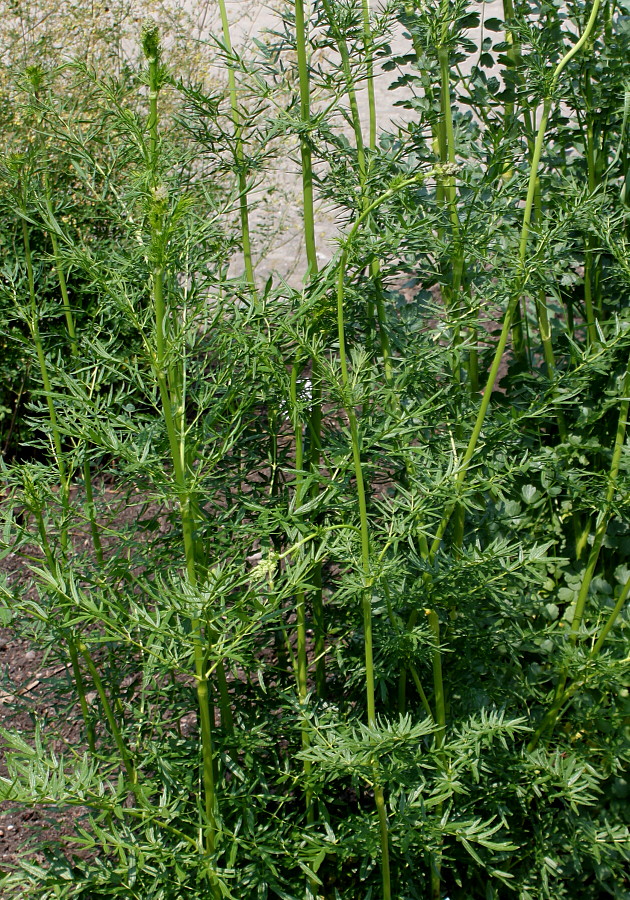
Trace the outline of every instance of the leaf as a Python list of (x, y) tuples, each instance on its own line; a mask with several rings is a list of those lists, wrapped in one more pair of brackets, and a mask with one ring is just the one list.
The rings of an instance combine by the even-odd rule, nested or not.
[(499, 32), (503, 31), (505, 27), (504, 22), (500, 19), (496, 17), (491, 17), (484, 20), (483, 25), (485, 29), (494, 32)]
[(539, 490), (533, 485), (529, 484), (523, 486), (521, 490), (521, 494), (525, 502), (529, 505), (533, 503), (540, 495)]

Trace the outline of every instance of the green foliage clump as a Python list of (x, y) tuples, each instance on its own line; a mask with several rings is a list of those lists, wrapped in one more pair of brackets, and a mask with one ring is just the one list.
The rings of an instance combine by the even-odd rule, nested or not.
[[(0, 278), (2, 328), (30, 379), (28, 417), (10, 428), (31, 429), (27, 454), (5, 465), (1, 557), (19, 556), (24, 570), (3, 579), (1, 617), (59, 661), (70, 682), (55, 700), (82, 733), (74, 745), (56, 720), (33, 709), (34, 731), (3, 730), (7, 773), (0, 778), (1, 799), (29, 807), (84, 810), (66, 842), (45, 840), (1, 874), (6, 898), (276, 898), (477, 900), (628, 896), (628, 618), (630, 340), (627, 195), (628, 105), (624, 74), (630, 10), (616, 3), (505, 3), (503, 18), (481, 20), (473, 3), (392, 3), (372, 11), (367, 0), (291, 3), (253, 60), (232, 49), (227, 6), (220, 0), (222, 35), (215, 42), (228, 76), (225, 96), (181, 77), (166, 62), (156, 26), (142, 32), (143, 62), (135, 74), (100, 74), (81, 61), (41, 77), (31, 68), (22, 105), (36, 136), (27, 154), (6, 158), (3, 173), (6, 251)], [(306, 263), (301, 283), (257, 275), (260, 197), (275, 162), (289, 155), (300, 174)], [(394, 79), (408, 123), (378, 130), (375, 79)], [(341, 228), (329, 261), (321, 255), (316, 198), (333, 206)], [(75, 78), (83, 105), (55, 93), (55, 78)], [(392, 36), (403, 26), (407, 53), (394, 53)]]

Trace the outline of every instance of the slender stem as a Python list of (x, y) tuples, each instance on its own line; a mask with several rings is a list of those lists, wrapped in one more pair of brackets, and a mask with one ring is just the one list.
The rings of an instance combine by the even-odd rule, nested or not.
[(612, 511), (612, 504), (616, 490), (621, 458), (625, 441), (628, 415), (630, 388), (630, 360), (622, 388), (622, 399), (617, 427), (616, 435), (603, 510), (600, 514), (586, 568), (575, 606), (570, 635), (572, 643), (576, 644), (590, 587)]
[(54, 401), (52, 395), (52, 388), (39, 328), (39, 315), (37, 307), (29, 231), (26, 218), (25, 201), (23, 197), (22, 213), (22, 230), (29, 288), (30, 312), (29, 325), (38, 360), (48, 411), (51, 428), (53, 445), (59, 473), (61, 502), (62, 506), (62, 521), (60, 531), (60, 541), (63, 554), (67, 555), (69, 546), (68, 537), (68, 526), (70, 506), (69, 497), (69, 478), (61, 441)]
[(307, 55), (307, 36), (304, 9), (304, 0), (295, 0), (296, 40), (300, 98), (300, 115), (303, 128), (300, 138), (300, 148), (302, 168), (302, 185), (304, 216), (304, 232), (307, 261), (312, 278), (317, 272), (318, 267), (315, 238), (315, 231), (312, 160), (310, 138), (307, 132), (311, 122), (310, 109), (310, 88), (309, 65)]
[[(78, 359), (78, 344), (74, 317), (70, 303), (66, 279), (57, 236), (53, 227), (50, 234), (60, 290), (72, 356), (75, 363)], [(104, 559), (95, 506), (91, 470), (86, 448), (84, 448), (82, 465), (84, 484), (86, 495), (86, 504), (92, 537), (92, 541), (98, 564), (102, 568), (104, 564)], [(44, 179), (46, 204), (49, 214), (53, 216), (48, 175), (46, 172)]]
[[(366, 673), (366, 691), (368, 724), (374, 728), (376, 723), (371, 598), (372, 579), (370, 569), (370, 540), (365, 488), (361, 459), (359, 430), (354, 405), (348, 393), (349, 387), (349, 377), (345, 345), (344, 296), (344, 282), (347, 259), (347, 251), (343, 251), (339, 266), (337, 296), (337, 315), (339, 350), (345, 410), (350, 426), (352, 453), (360, 521), (361, 545), (361, 555), (364, 584), (361, 592), (364, 634), (364, 654)], [(379, 824), (383, 893), (384, 900), (391, 900), (391, 875), (390, 871), (387, 814), (383, 791), (379, 783), (376, 761), (374, 767), (374, 792)], [(355, 234), (360, 221), (368, 215), (369, 206), (357, 220), (351, 234)]]
[[(180, 511), (187, 576), (192, 589), (197, 588), (197, 555), (195, 541), (195, 502), (189, 487), (186, 461), (185, 432), (181, 400), (181, 375), (177, 368), (169, 367), (167, 356), (167, 341), (168, 337), (164, 290), (165, 251), (164, 220), (168, 200), (158, 183), (159, 141), (158, 99), (161, 85), (159, 40), (157, 28), (145, 33), (144, 48), (149, 68), (149, 171), (153, 184), (153, 200), (150, 216), (152, 269), (152, 297), (154, 310), (156, 351), (153, 361), (161, 400), (163, 417), (168, 438)], [(194, 643), (194, 667), (200, 724), (205, 815), (205, 851), (210, 857), (216, 850), (216, 797), (212, 729), (204, 638), (200, 619), (194, 615), (189, 619)], [(212, 893), (217, 898), (221, 895), (215, 877), (210, 875)]]
[[(597, 333), (595, 308), (601, 318), (599, 287), (599, 275), (595, 262), (591, 238), (588, 234), (585, 243), (584, 274), (584, 296), (587, 331), (587, 344), (594, 344), (597, 340)], [(596, 150), (594, 132), (594, 116), (591, 73), (590, 66), (587, 61), (586, 70), (584, 75), (585, 83), (584, 97), (585, 101), (587, 182), (590, 195), (595, 193), (597, 182), (597, 169)], [(588, 43), (588, 47), (592, 54), (593, 46), (593, 41), (591, 36)]]
[[(607, 489), (603, 507), (595, 531), (592, 545), (574, 608), (569, 637), (571, 644), (576, 646), (591, 585), (612, 512), (612, 504), (617, 486), (617, 481), (627, 428), (628, 411), (630, 404), (630, 359), (622, 387), (622, 396)], [(565, 668), (560, 675), (551, 706), (536, 730), (528, 746), (529, 751), (535, 749), (543, 734), (554, 727), (565, 700), (566, 686), (569, 671)], [(607, 628), (599, 645), (598, 652), (610, 628)], [(614, 624), (615, 615), (610, 625)]]
[(131, 786), (135, 793), (138, 782), (137, 773), (133, 760), (126, 746), (112, 709), (99, 672), (85, 644), (80, 641), (78, 647), (92, 678), (113, 737), (128, 776)]
[[(432, 654), (433, 683), (436, 713), (435, 718), (437, 729), (435, 735), (435, 744), (438, 752), (442, 750), (446, 728), (446, 706), (442, 667), (442, 656), (440, 640), (440, 629), (438, 613), (433, 610), (428, 611), (429, 624), (435, 644)], [(435, 855), (431, 869), (432, 900), (441, 900), (441, 874), (442, 840), (440, 837), (439, 847)], [(438, 821), (442, 818), (442, 802), (436, 807), (436, 817)]]
[(434, 718), (433, 712), (430, 706), (428, 699), (420, 681), (416, 668), (413, 666), (409, 666), (409, 671), (417, 691), (418, 691), (422, 705), (425, 711), (430, 718)]
[[(310, 77), (307, 50), (307, 28), (304, 11), (304, 0), (295, 0), (296, 41), (300, 98), (300, 116), (303, 128), (300, 137), (300, 145), (304, 218), (304, 232), (307, 262), (310, 278), (314, 278), (318, 272), (315, 231), (312, 157), (309, 130), (311, 122), (310, 103)], [(323, 697), (325, 693), (326, 679), (324, 616), (321, 563), (317, 562), (314, 568), (313, 578), (315, 585), (312, 601), (315, 637), (316, 669), (316, 685), (318, 696)], [(322, 418), (320, 374), (317, 361), (313, 359), (312, 374), (312, 400), (309, 425), (310, 441), (308, 467), (313, 473), (318, 471), (320, 458)], [(316, 481), (312, 489), (314, 497), (318, 491), (318, 486)]]
[[(63, 635), (66, 641), (83, 720), (85, 725), (89, 748), (93, 754), (96, 750), (96, 738), (93, 719), (89, 709), (83, 676), (81, 671), (77, 649), (74, 636), (64, 628)], [(34, 514), (40, 537), (41, 545), (43, 549), (49, 571), (55, 573), (57, 566), (49, 540), (44, 521), (41, 503), (33, 490), (28, 491), (29, 508)]]
[(340, 57), (350, 106), (350, 114), (355, 141), (357, 154), (359, 181), (365, 198), (365, 191), (367, 175), (367, 170), (363, 135), (356, 91), (351, 69), (350, 54), (345, 37), (336, 20), (330, 0), (322, 0), (322, 4), (335, 39)]
[[(552, 704), (550, 708), (535, 732), (527, 747), (528, 752), (534, 752), (545, 732), (556, 723), (562, 710), (583, 685), (583, 679), (578, 679), (567, 687), (565, 679), (562, 683), (560, 690), (556, 690)], [(607, 637), (627, 601), (630, 590), (630, 579), (625, 585), (599, 636), (589, 654), (589, 659), (594, 659), (599, 655)]]
[[(595, 24), (600, 0), (594, 0), (590, 16), (584, 31), (580, 38), (558, 63), (551, 78), (550, 95), (545, 100), (531, 160), (527, 194), (524, 208), (518, 255), (519, 271), (516, 287), (508, 304), (499, 338), (485, 388), (471, 436), (455, 480), (456, 493), (460, 490), (464, 482), (482, 430), (494, 386), (507, 343), (513, 316), (527, 279), (525, 268), (528, 242), (539, 167), (551, 105), (551, 96), (566, 65), (584, 45)], [(429, 555), (431, 560), (435, 557), (451, 517), (458, 504), (456, 500), (448, 504), (438, 527)]]
[[(297, 673), (298, 695), (300, 706), (304, 711), (308, 690), (308, 664), (307, 655), (305, 599), (304, 590), (297, 592), (296, 605), (297, 627)], [(303, 428), (298, 416), (297, 383), (299, 368), (297, 360), (292, 367), (290, 388), (294, 422), (296, 483), (295, 488), (295, 504), (298, 510), (302, 503), (304, 454), (303, 449)], [(304, 760), (304, 772), (306, 783), (305, 797), (308, 823), (314, 821), (314, 811), (310, 786), (311, 764), (310, 760)], [(305, 751), (310, 745), (308, 722), (304, 716), (301, 731), (302, 747)]]
[(238, 101), (234, 61), (232, 57), (232, 46), (229, 22), (225, 0), (219, 0), (219, 4), (224, 43), (229, 55), (228, 62), (228, 81), (232, 118), (235, 130), (235, 154), (238, 173), (240, 218), (241, 226), (241, 237), (246, 276), (249, 288), (255, 295), (256, 287), (252, 253), (249, 212), (247, 174), (245, 165), (243, 139), (243, 123)]
[[(512, 29), (510, 26), (514, 19), (514, 9), (513, 0), (503, 0), (503, 17), (506, 24), (505, 35), (508, 46), (507, 58), (511, 67), (514, 71), (520, 60), (520, 45), (516, 39)], [(511, 100), (505, 103), (504, 116), (504, 130), (508, 134), (513, 122), (515, 103)]]
[(430, 610), (428, 614), (429, 618), (429, 625), (432, 632), (436, 648), (433, 653), (432, 658), (435, 701), (436, 713), (436, 723), (437, 727), (436, 736), (436, 745), (439, 750), (443, 745), (446, 723), (446, 712), (445, 697), (442, 670), (440, 646), (440, 633), (439, 618), (437, 614), (434, 610)]
[(591, 651), (591, 656), (594, 657), (599, 654), (608, 635), (612, 629), (626, 602), (630, 591), (630, 579), (628, 579), (621, 592), (619, 597)]
[[(43, 386), (45, 391), (54, 446), (59, 473), (63, 520), (60, 529), (60, 541), (63, 558), (67, 556), (69, 543), (67, 530), (70, 512), (69, 491), (69, 479), (66, 466), (52, 393), (52, 388), (39, 328), (39, 317), (36, 300), (34, 276), (29, 233), (26, 217), (26, 202), (23, 194), (22, 199), (22, 229), (28, 278), (31, 315), (29, 322), (38, 359)], [(88, 738), (88, 742), (91, 749), (95, 743), (93, 724), (87, 703), (85, 686), (78, 660), (75, 637), (67, 632), (66, 637), (75, 683)], [(54, 564), (48, 540), (46, 535), (47, 556), (51, 569)], [(40, 509), (40, 532), (45, 531)]]
[(96, 740), (93, 719), (88, 706), (87, 699), (83, 677), (80, 667), (78, 653), (73, 637), (66, 633), (66, 641), (75, 683), (77, 690), (82, 715), (86, 728), (88, 743), (91, 753), (96, 753)]
[[(450, 56), (447, 46), (439, 46), (438, 51), (438, 57), (440, 68), (440, 90), (441, 120), (444, 126), (440, 141), (440, 152), (441, 162), (455, 165), (456, 160), (454, 131), (450, 91)], [(456, 299), (461, 286), (463, 274), (463, 248), (461, 240), (455, 183), (453, 175), (449, 174), (444, 178), (446, 199), (450, 217), (453, 236), (452, 283), (451, 282), (452, 299)]]
[(364, 45), (366, 64), (369, 118), (369, 141), (368, 146), (371, 151), (376, 150), (376, 142), (377, 120), (375, 94), (373, 60), (373, 38), (370, 19), (370, 7), (369, 0), (362, 0)]

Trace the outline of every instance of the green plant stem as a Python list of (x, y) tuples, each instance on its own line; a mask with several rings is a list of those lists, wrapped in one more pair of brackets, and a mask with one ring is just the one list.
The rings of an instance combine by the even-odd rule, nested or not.
[[(349, 247), (360, 227), (374, 209), (398, 191), (411, 184), (417, 183), (421, 176), (416, 176), (402, 181), (394, 188), (388, 189), (365, 208), (358, 217), (349, 233), (338, 263), (337, 292), (337, 324), (342, 388), (344, 396), (344, 407), (350, 427), (351, 444), (360, 522), (362, 571), (364, 580), (362, 592), (362, 604), (364, 635), (364, 654), (366, 673), (366, 692), (368, 724), (372, 727), (376, 725), (371, 599), (372, 578), (370, 568), (370, 539), (365, 488), (361, 459), (359, 428), (355, 408), (349, 393), (349, 376), (345, 346), (345, 326), (344, 313), (345, 279)], [(377, 767), (375, 762), (374, 771), (374, 791), (379, 823), (383, 892), (384, 900), (391, 900), (391, 881), (387, 813), (383, 791), (379, 783)]]
[(574, 614), (571, 626), (571, 641), (575, 645), (581, 624), (590, 586), (610, 519), (621, 459), (626, 433), (629, 403), (630, 387), (630, 363), (626, 373), (622, 388), (623, 399), (621, 403), (606, 495), (604, 503), (604, 508), (600, 514), (581, 587), (576, 602)]
[[(504, 19), (507, 25), (505, 34), (508, 45), (507, 56), (510, 67), (516, 75), (518, 68), (522, 61), (521, 52), (521, 46), (510, 26), (514, 21), (515, 15), (513, 0), (503, 0), (503, 7)], [(521, 363), (525, 363), (526, 356), (521, 297), (514, 310), (512, 331), (514, 351), (516, 357)], [(505, 103), (504, 118), (504, 129), (506, 134), (510, 134), (515, 121), (515, 104), (513, 100)], [(534, 153), (530, 136), (533, 126), (530, 110), (526, 108), (523, 112), (530, 153)], [(518, 77), (519, 82), (522, 83), (522, 78)]]
[[(360, 114), (350, 63), (350, 55), (344, 35), (338, 25), (329, 0), (323, 0), (323, 6), (336, 41), (341, 60), (350, 108), (350, 114), (356, 145), (359, 179), (362, 195), (362, 208), (369, 204), (366, 158)], [(376, 285), (376, 309), (380, 349), (386, 383), (391, 386), (393, 379), (393, 370), (391, 358), (391, 348), (387, 326), (385, 309), (379, 280), (380, 272), (380, 262), (374, 259), (370, 264), (370, 273)], [(371, 150), (375, 149), (376, 113), (373, 109), (374, 98), (370, 94), (370, 84), (373, 92), (373, 82), (368, 79), (368, 97), (370, 116), (370, 129), (369, 146)], [(368, 3), (364, 1), (364, 41), (367, 48), (371, 41)], [(374, 332), (374, 304), (369, 302), (367, 316), (370, 334)], [(368, 65), (371, 70), (371, 60)]]
[(628, 579), (621, 592), (619, 597), (591, 651), (591, 656), (593, 657), (599, 654), (608, 635), (614, 626), (615, 623), (622, 610), (630, 592), (630, 579)]
[(122, 760), (133, 792), (138, 793), (138, 783), (137, 772), (132, 758), (126, 746), (121, 732), (119, 728), (101, 678), (97, 668), (86, 645), (81, 640), (78, 647), (92, 678), (118, 751)]
[[(534, 734), (527, 747), (528, 752), (534, 752), (545, 732), (557, 722), (563, 709), (583, 685), (584, 681), (579, 678), (569, 686), (563, 685), (561, 692), (556, 692), (553, 703)], [(627, 601), (630, 590), (630, 578), (626, 583), (616, 603), (589, 654), (589, 660), (597, 657), (601, 651), (606, 639)]]
[[(454, 131), (450, 90), (450, 55), (447, 47), (443, 45), (438, 48), (438, 58), (440, 69), (440, 99), (442, 128), (439, 133), (441, 163), (456, 164)], [(457, 200), (454, 175), (447, 175), (444, 181), (446, 198), (452, 230), (454, 250), (452, 260), (451, 299), (456, 302), (462, 283), (464, 265), (460, 223), (457, 208)]]
[[(601, 295), (599, 291), (599, 273), (595, 264), (592, 238), (588, 235), (585, 242), (584, 275), (584, 296), (587, 331), (587, 344), (594, 344), (597, 340), (597, 332), (596, 319), (601, 317), (602, 313), (601, 304)], [(587, 62), (584, 78), (585, 82), (584, 96), (585, 98), (587, 179), (589, 194), (594, 195), (597, 185), (597, 153), (594, 132), (594, 117), (596, 113), (593, 108), (592, 83), (590, 69)], [(589, 41), (589, 51), (593, 52), (593, 42), (592, 37)]]
[(370, 17), (370, 7), (369, 0), (362, 0), (364, 46), (366, 65), (369, 118), (369, 140), (368, 147), (373, 152), (376, 148), (377, 114), (375, 96), (373, 58), (373, 38)]
[[(449, 173), (445, 178), (444, 194), (451, 224), (452, 240), (451, 267), (451, 283), (445, 292), (448, 305), (454, 314), (456, 319), (461, 313), (461, 293), (464, 275), (464, 248), (457, 206), (457, 196), (454, 175)], [(440, 153), (441, 163), (454, 167), (456, 162), (454, 129), (450, 87), (450, 54), (446, 43), (448, 36), (448, 24), (445, 20), (442, 31), (442, 45), (438, 47), (438, 59), (440, 71), (440, 101), (442, 126), (439, 130)], [(468, 359), (468, 379), (471, 392), (475, 394), (478, 390), (478, 365), (476, 340), (475, 345), (470, 351)], [(465, 509), (460, 503), (455, 511), (454, 547), (461, 550), (464, 535)], [(457, 384), (460, 379), (460, 369), (457, 348), (461, 341), (459, 325), (456, 324), (454, 338), (454, 377)], [(461, 438), (461, 425), (458, 421), (455, 428), (457, 440)]]
[(311, 122), (310, 107), (310, 82), (306, 40), (306, 26), (303, 0), (295, 0), (296, 41), (300, 99), (300, 116), (303, 128), (300, 138), (300, 144), (304, 217), (304, 232), (307, 262), (310, 270), (311, 278), (317, 273), (318, 268), (316, 249), (313, 186), (312, 158), (310, 140), (307, 132)]
[[(72, 357), (75, 363), (78, 359), (78, 344), (74, 318), (70, 303), (66, 280), (57, 236), (53, 227), (50, 231), (53, 252), (70, 345)], [(90, 465), (86, 450), (84, 450), (82, 465), (87, 510), (94, 550), (99, 567), (103, 567), (104, 559), (98, 524), (94, 499), (92, 477)], [(53, 218), (49, 181), (47, 173), (44, 178), (46, 199), (46, 205), (51, 218)]]
[(85, 724), (89, 750), (93, 755), (96, 751), (96, 737), (93, 719), (88, 706), (83, 675), (81, 671), (77, 649), (73, 637), (66, 633), (65, 637), (68, 649), (74, 681), (76, 687), (83, 720)]
[[(308, 672), (305, 598), (304, 591), (300, 590), (296, 599), (297, 663), (296, 672), (300, 707), (305, 710), (308, 688)], [(292, 367), (290, 388), (294, 422), (296, 483), (295, 488), (295, 505), (298, 510), (302, 503), (304, 454), (303, 449), (303, 430), (298, 414), (297, 381), (299, 368), (297, 360)], [(304, 760), (304, 772), (306, 784), (305, 798), (308, 823), (314, 822), (314, 809), (312, 799), (312, 792), (309, 785), (312, 768), (310, 760)], [(308, 722), (304, 716), (301, 730), (302, 748), (306, 751), (310, 746), (310, 739), (308, 727)]]
[[(438, 752), (442, 750), (446, 729), (446, 710), (445, 693), (443, 680), (439, 617), (436, 611), (429, 609), (428, 614), (429, 624), (435, 644), (432, 654), (433, 685), (436, 711), (435, 718), (437, 729), (435, 733), (435, 744)], [(431, 880), (432, 900), (441, 900), (441, 873), (442, 839), (440, 839), (440, 846), (435, 856), (431, 870)], [(436, 809), (435, 814), (438, 821), (441, 819), (443, 803), (439, 803)]]
[(238, 173), (241, 237), (246, 277), (249, 288), (254, 296), (256, 293), (256, 286), (251, 243), (247, 174), (245, 164), (243, 140), (243, 123), (238, 101), (235, 67), (232, 57), (232, 46), (229, 21), (226, 7), (225, 0), (219, 0), (220, 15), (222, 24), (223, 40), (229, 55), (228, 64), (228, 82), (232, 119), (235, 130), (235, 156)]
[[(300, 137), (300, 144), (304, 222), (304, 232), (307, 262), (310, 278), (314, 278), (318, 272), (315, 231), (312, 157), (309, 131), (311, 122), (310, 103), (310, 78), (307, 51), (307, 34), (303, 0), (295, 0), (296, 41), (302, 130)], [(325, 636), (321, 563), (317, 562), (314, 567), (313, 578), (315, 585), (312, 600), (316, 663), (316, 685), (318, 696), (324, 697), (326, 684), (325, 653)], [(314, 358), (311, 372), (312, 400), (309, 425), (310, 441), (308, 468), (313, 472), (318, 472), (320, 457), (322, 421), (321, 390), (319, 368)], [(317, 493), (318, 487), (316, 482), (313, 486), (313, 495)]]
[[(527, 248), (535, 196), (538, 173), (551, 105), (551, 97), (556, 87), (561, 74), (567, 64), (583, 47), (594, 27), (601, 0), (594, 0), (590, 16), (582, 36), (562, 58), (556, 66), (551, 80), (549, 96), (545, 100), (531, 159), (527, 193), (524, 208), (518, 255), (519, 270), (516, 287), (508, 304), (499, 338), (474, 426), (466, 450), (455, 479), (455, 493), (459, 494), (464, 482), (482, 430), (494, 386), (507, 343), (513, 317), (527, 279), (526, 268)], [(439, 525), (429, 553), (430, 560), (434, 559), (452, 515), (458, 504), (458, 499), (448, 504)]]
[[(510, 25), (513, 22), (515, 14), (513, 0), (503, 0), (503, 17), (507, 26), (505, 32), (506, 43), (508, 44), (507, 57), (511, 68), (515, 70), (520, 60), (520, 45), (516, 39)], [(513, 100), (506, 102), (504, 112), (504, 131), (509, 134), (513, 121), (515, 104)]]
[(48, 411), (51, 428), (52, 438), (59, 473), (60, 485), (60, 492), (63, 518), (60, 530), (60, 540), (62, 552), (66, 556), (69, 548), (68, 535), (68, 526), (70, 506), (69, 497), (69, 478), (62, 446), (56, 411), (52, 393), (52, 388), (39, 328), (39, 315), (37, 306), (29, 232), (26, 217), (25, 203), (22, 205), (22, 230), (29, 288), (30, 314), (29, 324), (38, 360)]
[[(353, 403), (348, 396), (349, 379), (345, 347), (345, 330), (343, 305), (344, 297), (345, 252), (339, 265), (338, 297), (338, 326), (339, 348), (345, 411), (350, 425), (352, 452), (360, 519), (361, 539), (361, 554), (364, 585), (362, 592), (362, 604), (364, 635), (364, 653), (366, 673), (366, 691), (368, 726), (376, 727), (371, 598), (370, 549), (369, 524), (364, 483), (360, 454), (360, 442), (357, 419)], [(384, 900), (391, 900), (391, 885), (387, 815), (382, 787), (379, 785), (376, 762), (374, 768), (374, 793), (379, 823), (383, 892)]]
[[(581, 585), (575, 603), (569, 638), (572, 645), (576, 646), (590, 589), (612, 512), (612, 504), (617, 486), (617, 481), (627, 428), (628, 411), (630, 403), (630, 359), (622, 387), (622, 396), (614, 446), (608, 480), (608, 484), (603, 508), (599, 516)], [(541, 737), (548, 731), (553, 730), (565, 698), (565, 691), (569, 671), (565, 668), (560, 675), (551, 706), (541, 722), (528, 746), (529, 750), (535, 749)], [(602, 643), (608, 632), (606, 630)]]
[[(156, 347), (154, 366), (161, 400), (163, 417), (167, 433), (180, 512), (187, 576), (192, 589), (198, 586), (195, 538), (194, 501), (189, 488), (186, 468), (185, 431), (182, 414), (173, 409), (171, 389), (176, 402), (180, 405), (181, 384), (177, 383), (169, 385), (169, 378), (178, 380), (179, 373), (167, 365), (167, 338), (164, 291), (165, 246), (164, 227), (165, 201), (154, 197), (151, 217), (152, 283), (152, 298), (154, 310)], [(214, 769), (212, 728), (204, 640), (200, 618), (194, 615), (189, 619), (194, 643), (194, 660), (196, 687), (200, 724), (205, 815), (204, 838), (205, 853), (209, 856), (215, 853), (216, 846), (216, 810), (217, 804)], [(150, 103), (148, 125), (150, 145), (150, 170), (154, 192), (158, 186), (157, 182), (159, 134), (158, 129), (158, 99), (160, 87), (159, 62), (159, 47), (155, 36), (155, 46), (144, 47), (149, 67)], [(215, 878), (211, 877), (213, 895), (218, 898), (220, 894)]]

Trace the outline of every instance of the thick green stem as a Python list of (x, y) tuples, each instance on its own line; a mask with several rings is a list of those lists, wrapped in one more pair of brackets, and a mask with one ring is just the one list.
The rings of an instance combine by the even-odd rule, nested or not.
[(219, 0), (219, 4), (224, 43), (229, 55), (228, 66), (228, 82), (232, 119), (235, 130), (235, 156), (238, 173), (239, 193), (239, 202), (241, 229), (241, 237), (246, 277), (248, 285), (254, 295), (256, 292), (256, 287), (252, 253), (249, 211), (247, 175), (245, 164), (243, 140), (243, 126), (241, 113), (238, 102), (235, 67), (232, 57), (232, 46), (229, 23), (225, 0)]
[(304, 223), (304, 232), (307, 261), (312, 278), (318, 270), (315, 233), (312, 158), (310, 140), (308, 133), (311, 121), (310, 108), (310, 87), (309, 66), (307, 54), (307, 35), (303, 0), (295, 0), (296, 41), (300, 98), (300, 116), (303, 130), (300, 136), (300, 146), (302, 174), (302, 184)]
[[(187, 576), (192, 589), (197, 589), (197, 555), (195, 541), (195, 502), (189, 487), (185, 443), (185, 425), (181, 400), (182, 389), (180, 372), (176, 367), (169, 367), (167, 356), (168, 337), (164, 290), (165, 249), (164, 220), (168, 199), (158, 182), (159, 157), (158, 102), (160, 87), (160, 53), (157, 29), (145, 34), (144, 48), (149, 67), (149, 162), (153, 193), (151, 213), (152, 296), (155, 320), (155, 347), (154, 366), (161, 400), (163, 417), (167, 433), (180, 512)], [(204, 636), (200, 619), (193, 614), (190, 621), (194, 645), (194, 661), (200, 724), (205, 815), (204, 841), (206, 854), (211, 856), (216, 848), (216, 809), (217, 805), (214, 770), (212, 728)], [(217, 897), (221, 894), (214, 878), (210, 877), (213, 895)]]

